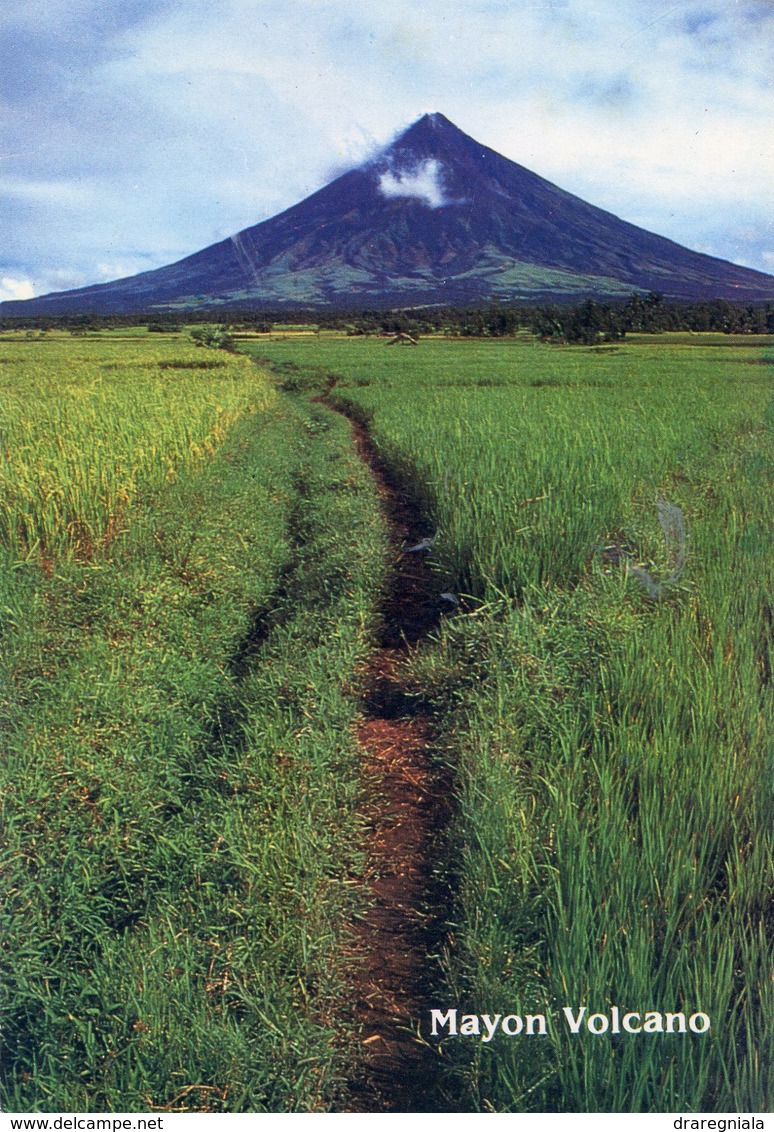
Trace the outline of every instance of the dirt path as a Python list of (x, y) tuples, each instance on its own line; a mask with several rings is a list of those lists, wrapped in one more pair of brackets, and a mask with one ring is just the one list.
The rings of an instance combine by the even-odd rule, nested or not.
[(452, 1111), (442, 1095), (443, 1068), (435, 1044), (427, 1043), (429, 1008), (443, 1004), (434, 992), (440, 982), (437, 958), (446, 938), (449, 895), (437, 863), (444, 859), (443, 839), (451, 812), (451, 775), (431, 757), (432, 721), (417, 698), (410, 695), (401, 676), (402, 660), (440, 620), (439, 582), (426, 562), (425, 551), (407, 555), (404, 550), (432, 532), (376, 453), (366, 427), (350, 418), (358, 452), (374, 475), (390, 530), (394, 561), (389, 589), (382, 607), (383, 627), (380, 643), (362, 672), (364, 717), (356, 735), (363, 750), (364, 815), (368, 829), (368, 863), (365, 877), (374, 900), (368, 913), (355, 926), (355, 990), (357, 1014), (362, 1025), (367, 1062), (362, 1076), (352, 1083), (353, 1112), (415, 1112)]

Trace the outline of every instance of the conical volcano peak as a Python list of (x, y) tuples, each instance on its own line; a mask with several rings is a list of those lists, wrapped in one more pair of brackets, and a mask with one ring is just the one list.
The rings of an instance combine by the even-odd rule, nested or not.
[(415, 133), (445, 133), (460, 135), (464, 133), (441, 112), (425, 113), (402, 133), (402, 138)]
[[(469, 136), (442, 114), (438, 112), (424, 115), (402, 133), (374, 159), (373, 165), (379, 174), (388, 171), (388, 184), (393, 173), (403, 179), (417, 177), (433, 180), (435, 196), (445, 204), (475, 203), (478, 208), (487, 209), (490, 204), (508, 197), (518, 200), (535, 187), (540, 178)], [(432, 203), (429, 194), (425, 201)]]
[(491, 171), (488, 160), (504, 161), (461, 130), (441, 113), (424, 115), (396, 137), (394, 141), (379, 153), (370, 164), (380, 178), (379, 191), (386, 197), (414, 197), (433, 208), (466, 201), (476, 185), (481, 189), (483, 180)]
[(417, 157), (430, 156), (439, 156), (444, 153), (450, 156), (461, 148), (473, 147), (480, 150), (480, 146), (442, 114), (437, 113), (425, 114), (400, 134), (384, 151), (384, 156), (411, 154)]
[(567, 192), (467, 135), (440, 112), (424, 114), (372, 159), (340, 176), (282, 213), (166, 267), (122, 280), (0, 305), (2, 315), (151, 311), (208, 307), (228, 309), (366, 305), (370, 308), (490, 301), (493, 297), (507, 301), (570, 300), (585, 297), (619, 299), (654, 290), (672, 298), (728, 298), (751, 303), (774, 300), (774, 277), (698, 253), (623, 221)]

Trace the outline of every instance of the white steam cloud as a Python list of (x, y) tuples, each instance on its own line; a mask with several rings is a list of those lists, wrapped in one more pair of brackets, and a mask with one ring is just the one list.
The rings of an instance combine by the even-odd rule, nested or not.
[(0, 280), (0, 301), (29, 299), (34, 297), (35, 293), (34, 285), (27, 279), (20, 279), (12, 277), (4, 276)]
[(440, 181), (441, 164), (437, 159), (428, 158), (411, 171), (385, 172), (380, 177), (379, 190), (386, 197), (409, 197), (421, 200), (431, 208), (437, 208), (449, 203)]

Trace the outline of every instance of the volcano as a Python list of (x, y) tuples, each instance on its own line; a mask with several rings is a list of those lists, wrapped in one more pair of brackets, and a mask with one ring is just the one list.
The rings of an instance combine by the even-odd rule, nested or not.
[(680, 299), (723, 298), (747, 302), (774, 300), (774, 277), (690, 250), (626, 222), (566, 192), (466, 135), (439, 113), (423, 116), (373, 159), (344, 174), (288, 210), (171, 265), (117, 281), (0, 305), (3, 315), (154, 312), (197, 308), (366, 307), (370, 308), (477, 302), (497, 298), (503, 301), (565, 301), (577, 298), (613, 299), (644, 291)]

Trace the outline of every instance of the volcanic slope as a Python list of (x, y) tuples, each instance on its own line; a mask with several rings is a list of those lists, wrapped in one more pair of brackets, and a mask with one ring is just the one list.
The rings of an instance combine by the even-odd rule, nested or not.
[(656, 291), (673, 298), (725, 298), (748, 302), (774, 300), (774, 277), (696, 252), (626, 222), (570, 194), (479, 143), (438, 113), (422, 117), (372, 160), (348, 172), (285, 212), (171, 265), (122, 280), (0, 305), (2, 314), (125, 312), (196, 307), (387, 306), (473, 302), (494, 297), (516, 301), (624, 296), (635, 291)]

